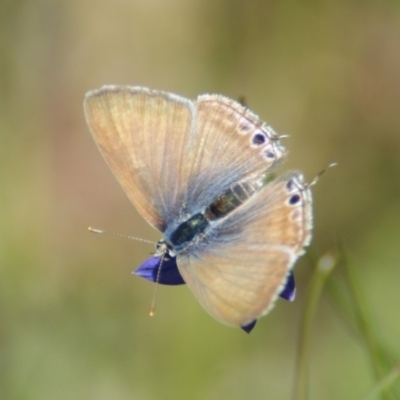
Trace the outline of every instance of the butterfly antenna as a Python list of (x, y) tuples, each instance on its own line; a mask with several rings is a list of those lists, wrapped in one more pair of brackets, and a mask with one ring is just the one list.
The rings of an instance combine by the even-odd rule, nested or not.
[(155, 242), (144, 239), (128, 235), (112, 232), (102, 230), (90, 227), (88, 227), (88, 230), (93, 233), (98, 234), (104, 234), (122, 238), (132, 240), (133, 240), (155, 245), (153, 244), (157, 243)]
[(334, 167), (338, 165), (338, 163), (331, 163), (324, 169), (317, 174), (311, 182), (306, 186), (310, 187), (316, 184), (319, 180), (322, 175), (330, 168)]
[(155, 312), (156, 299), (157, 297), (159, 282), (165, 254), (164, 252), (161, 258), (159, 267), (157, 272), (154, 289), (152, 302), (149, 311), (149, 316), (152, 317), (154, 316)]

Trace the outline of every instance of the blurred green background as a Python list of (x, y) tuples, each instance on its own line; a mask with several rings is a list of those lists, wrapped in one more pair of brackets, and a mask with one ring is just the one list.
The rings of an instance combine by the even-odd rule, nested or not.
[[(364, 336), (367, 331), (389, 360), (382, 376), (390, 373), (400, 356), (400, 112), (400, 1), (284, 1), (172, 0), (92, 1), (0, 0), (0, 399), (151, 399), (291, 399), (299, 331), (310, 282), (317, 259), (329, 252), (339, 259), (319, 303), (311, 336), (310, 399), (363, 399), (378, 380)], [(315, 235), (309, 253), (296, 266), (297, 298), (293, 304), (280, 300), (271, 314), (259, 321), (251, 335), (218, 324), (202, 310), (186, 287), (159, 287), (156, 316), (150, 319), (147, 314), (155, 286), (131, 275), (131, 271), (154, 250), (150, 245), (87, 233), (88, 225), (155, 240), (161, 237), (142, 220), (124, 194), (101, 157), (85, 125), (82, 103), (85, 92), (105, 84), (132, 84), (170, 91), (191, 98), (206, 92), (223, 93), (235, 99), (244, 94), (249, 106), (280, 133), (291, 135), (284, 141), (290, 155), (280, 170), (301, 169), (309, 181), (333, 160), (339, 163), (314, 186)], [(355, 286), (363, 299), (359, 304), (344, 296), (348, 268), (357, 276)], [(367, 310), (365, 325), (358, 333), (353, 328), (357, 306)], [(392, 388), (391, 398), (400, 398), (398, 382)], [(339, 306), (345, 297), (348, 314)]]

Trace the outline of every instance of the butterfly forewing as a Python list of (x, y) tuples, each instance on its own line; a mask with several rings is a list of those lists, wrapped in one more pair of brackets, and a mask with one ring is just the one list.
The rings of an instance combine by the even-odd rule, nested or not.
[(177, 218), (184, 195), (187, 190), (187, 182), (184, 178), (187, 160), (189, 137), (192, 131), (193, 111), (193, 103), (180, 97), (157, 91), (151, 91), (145, 88), (106, 86), (99, 90), (88, 93), (85, 100), (85, 110), (86, 118), (92, 134), (103, 156), (135, 207), (150, 224), (163, 232), (169, 222)]
[(209, 243), (178, 255), (177, 260), (178, 267), (185, 281), (204, 308), (220, 322), (234, 326), (244, 326), (268, 312), (285, 284), (288, 274), (294, 263), (310, 240), (312, 219), (311, 214), (311, 195), (308, 187), (303, 185), (299, 174), (294, 173), (277, 179), (270, 183), (251, 199), (219, 223), (212, 235), (213, 240)]
[(207, 205), (218, 192), (222, 192), (233, 184), (250, 175), (259, 175), (271, 170), (285, 156), (285, 150), (271, 127), (264, 124), (257, 116), (235, 101), (219, 95), (201, 95), (196, 102), (196, 135), (192, 136), (190, 146), (192, 150), (190, 160), (187, 165), (189, 186), (187, 204), (196, 204)]
[(199, 97), (195, 103), (175, 95), (139, 87), (105, 86), (99, 90), (87, 93), (85, 104), (85, 112), (87, 121), (93, 136), (107, 162), (133, 204), (150, 224), (163, 232), (170, 223), (189, 216), (207, 207), (219, 193), (250, 174), (260, 174), (272, 169), (284, 156), (285, 150), (274, 132), (255, 115), (237, 102), (220, 95), (204, 95)]

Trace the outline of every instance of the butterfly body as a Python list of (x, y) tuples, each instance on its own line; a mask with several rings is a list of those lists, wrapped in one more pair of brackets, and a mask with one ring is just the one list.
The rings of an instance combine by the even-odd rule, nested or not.
[(226, 218), (252, 196), (262, 187), (265, 177), (261, 176), (247, 179), (233, 185), (211, 202), (208, 207), (193, 215), (186, 215), (187, 219), (182, 222), (178, 220), (171, 226), (166, 228), (163, 241), (166, 245), (168, 251), (171, 256), (175, 256), (180, 253), (186, 251), (195, 251), (196, 246), (204, 245), (211, 240), (208, 240), (218, 233), (218, 227), (223, 218)]
[[(294, 263), (311, 239), (311, 193), (301, 174), (296, 172), (289, 173), (268, 182), (268, 177), (275, 166), (284, 158), (285, 150), (274, 131), (249, 110), (233, 100), (217, 95), (203, 95), (192, 101), (173, 94), (136, 87), (107, 86), (87, 94), (85, 105), (86, 118), (94, 139), (111, 169), (135, 207), (150, 224), (164, 234), (155, 257), (175, 257), (180, 275), (206, 310), (220, 322), (233, 326), (246, 326), (269, 311), (289, 278)], [(153, 258), (151, 266), (158, 261)]]

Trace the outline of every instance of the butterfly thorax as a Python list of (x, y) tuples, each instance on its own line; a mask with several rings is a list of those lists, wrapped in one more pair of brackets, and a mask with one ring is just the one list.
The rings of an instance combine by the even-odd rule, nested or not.
[(158, 242), (166, 245), (161, 246), (169, 255), (174, 256), (188, 247), (202, 240), (206, 239), (208, 231), (222, 220), (227, 217), (253, 196), (261, 189), (265, 182), (265, 175), (251, 177), (234, 184), (213, 200), (207, 208), (191, 216), (181, 223), (170, 233), (164, 236), (164, 240)]

